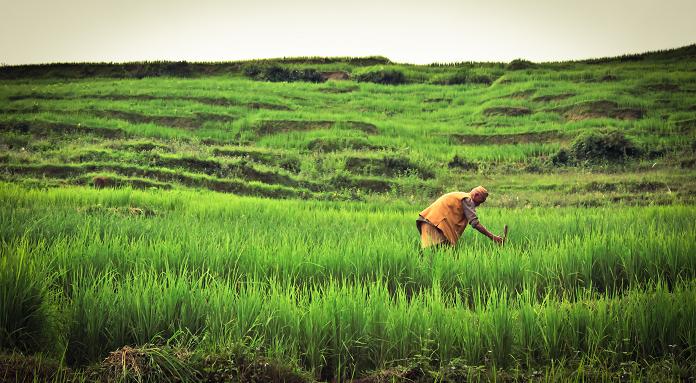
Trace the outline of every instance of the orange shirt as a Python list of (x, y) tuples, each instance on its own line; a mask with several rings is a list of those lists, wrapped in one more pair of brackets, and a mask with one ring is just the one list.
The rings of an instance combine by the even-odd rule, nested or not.
[(436, 227), (442, 232), (451, 245), (455, 245), (471, 219), (472, 224), (478, 223), (473, 203), (470, 198), (470, 194), (465, 192), (452, 192), (443, 195), (420, 213), (420, 217)]

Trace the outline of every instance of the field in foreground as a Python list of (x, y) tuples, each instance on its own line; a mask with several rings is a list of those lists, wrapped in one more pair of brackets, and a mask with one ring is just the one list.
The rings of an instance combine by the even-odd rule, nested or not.
[[(0, 188), (2, 252), (2, 342), (27, 351), (61, 352), (70, 366), (84, 366), (102, 361), (113, 351), (127, 345), (158, 344), (152, 349), (177, 361), (177, 346), (197, 355), (227, 355), (221, 359), (235, 366), (233, 356), (247, 353), (293, 367), (296, 374), (322, 380), (370, 376), (371, 371), (414, 373), (413, 366), (440, 374), (485, 374), (494, 368), (528, 377), (553, 365), (569, 366), (572, 376), (583, 377), (583, 365), (595, 366), (586, 371), (609, 377), (616, 371), (641, 375), (641, 364), (669, 363), (659, 377), (691, 377), (696, 340), (696, 231), (693, 206), (652, 207), (527, 209), (481, 208), (481, 217), (494, 228), (506, 221), (513, 228), (509, 246), (497, 248), (468, 231), (462, 239), (468, 244), (449, 251), (421, 252), (417, 248), (414, 206), (272, 200), (180, 191), (95, 190), (74, 188), (39, 191), (5, 184)], [(169, 367), (178, 373), (195, 375), (183, 361)]]

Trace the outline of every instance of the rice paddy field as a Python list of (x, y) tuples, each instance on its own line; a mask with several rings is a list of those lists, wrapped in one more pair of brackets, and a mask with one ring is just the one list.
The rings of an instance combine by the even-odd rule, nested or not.
[[(691, 381), (696, 379), (696, 64), (696, 48), (690, 47), (623, 57), (559, 63), (466, 63), (420, 66), (393, 63), (383, 58), (305, 58), (227, 63), (62, 64), (0, 68), (0, 381), (163, 381), (204, 382), (261, 381), (452, 382), (475, 381)], [(508, 242), (501, 248), (469, 227), (455, 248), (421, 249), (415, 222), (419, 212), (444, 192), (469, 189), (482, 183), (492, 194), (477, 211), (482, 223), (496, 234), (509, 224)]]

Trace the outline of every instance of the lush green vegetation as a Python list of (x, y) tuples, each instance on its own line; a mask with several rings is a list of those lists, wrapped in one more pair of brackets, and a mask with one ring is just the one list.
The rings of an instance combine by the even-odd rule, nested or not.
[[(678, 50), (618, 58), (564, 63), (468, 63), (422, 66), (396, 64), (382, 58), (297, 59), (211, 64), (172, 63), (56, 65), (0, 68), (0, 348), (13, 354), (0, 357), (3, 380), (35, 375), (37, 380), (80, 381), (121, 379), (164, 381), (297, 381), (363, 378), (367, 381), (387, 381), (688, 379), (696, 374), (696, 211), (694, 207), (696, 148), (696, 60), (693, 46)], [(420, 251), (415, 224), (416, 213), (441, 192), (467, 189), (484, 183), (492, 194), (478, 216), (495, 233), (506, 223), (512, 228), (508, 244), (501, 248), (469, 229), (457, 248)], [(329, 74), (350, 80), (325, 80)]]
[[(413, 66), (366, 60), (315, 59), (211, 65), (215, 68), (227, 68), (225, 72), (191, 70), (187, 77), (156, 77), (174, 65), (151, 63), (150, 77), (123, 79), (88, 76), (116, 76), (114, 65), (95, 66), (112, 70), (85, 70), (87, 64), (1, 68), (0, 110), (3, 179), (35, 186), (71, 184), (86, 185), (130, 185), (134, 187), (190, 187), (261, 196), (339, 200), (347, 199), (368, 200), (371, 194), (395, 193), (425, 203), (444, 191), (484, 182), (499, 197), (490, 202), (518, 206), (542, 204), (560, 206), (622, 202), (633, 204), (689, 202), (694, 194), (696, 76), (694, 76), (694, 47), (615, 60), (525, 65), (463, 63), (437, 66)], [(284, 67), (288, 73), (312, 69), (319, 73), (341, 72), (355, 80), (316, 83), (249, 81), (248, 68), (266, 68)], [(403, 73), (406, 84), (389, 86), (357, 81), (378, 70)], [(602, 147), (602, 135), (592, 144), (578, 146), (578, 138), (605, 131), (614, 132), (613, 140), (623, 145)], [(490, 77), (491, 82), (441, 80), (472, 75)], [(78, 78), (67, 81), (57, 77), (40, 78), (39, 74)], [(594, 192), (601, 192), (605, 198), (597, 199)]]
[(323, 202), (277, 201), (188, 192), (72, 189), (42, 191), (4, 185), (1, 196), (3, 279), (7, 306), (3, 307), (5, 338), (24, 351), (50, 351), (57, 346), (71, 363), (97, 362), (122, 345), (144, 344), (158, 337), (170, 339), (183, 331), (195, 335), (195, 347), (202, 352), (222, 352), (243, 342), (268, 356), (299, 365), (317, 377), (354, 376), (426, 355), (434, 366), (460, 358), (470, 364), (531, 367), (581, 356), (618, 365), (623, 362), (670, 355), (690, 361), (696, 334), (696, 308), (693, 281), (696, 273), (694, 211), (693, 207), (524, 209), (481, 209), (482, 220), (508, 223), (515, 228), (508, 247), (498, 248), (472, 233), (465, 234), (466, 245), (445, 252), (421, 252), (416, 241), (413, 206)]

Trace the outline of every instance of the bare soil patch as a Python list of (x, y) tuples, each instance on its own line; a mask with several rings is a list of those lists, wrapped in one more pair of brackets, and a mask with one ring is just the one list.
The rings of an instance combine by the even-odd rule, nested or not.
[(405, 157), (397, 156), (385, 156), (381, 158), (351, 157), (346, 157), (345, 169), (351, 172), (357, 174), (375, 176), (393, 177), (411, 174), (415, 174), (422, 179), (432, 179), (435, 175), (431, 170), (422, 168)]
[(359, 90), (359, 86), (351, 86), (347, 87), (328, 87), (320, 88), (317, 90), (323, 93), (335, 94), (350, 93)]
[(134, 142), (125, 142), (115, 143), (108, 146), (111, 148), (117, 150), (131, 151), (138, 152), (147, 152), (157, 150), (168, 152), (170, 152), (173, 150), (167, 146), (163, 144), (149, 141), (136, 141)]
[(644, 111), (637, 108), (625, 108), (619, 107), (617, 103), (609, 100), (598, 100), (579, 103), (570, 106), (555, 108), (554, 111), (563, 115), (566, 120), (575, 121), (596, 118), (609, 118), (627, 120), (636, 120), (644, 117)]
[(349, 80), (351, 75), (347, 72), (343, 71), (330, 71), (328, 72), (320, 72), (320, 74), (322, 81), (333, 80)]
[(683, 120), (675, 122), (675, 125), (680, 132), (683, 133), (690, 133), (694, 131), (696, 131), (696, 119), (686, 119), (688, 120)]
[(236, 157), (262, 164), (273, 166), (277, 166), (292, 173), (299, 173), (301, 164), (299, 158), (294, 155), (286, 155), (282, 153), (277, 153), (264, 151), (251, 148), (239, 147), (225, 147), (221, 148), (213, 148), (213, 156), (230, 157)]
[(550, 95), (545, 95), (536, 97), (532, 99), (532, 101), (539, 102), (546, 102), (544, 103), (550, 102), (559, 101), (575, 96), (575, 94), (573, 93), (560, 93), (562, 94)]
[[(256, 131), (257, 135), (266, 135), (290, 132), (293, 131), (307, 131), (314, 130), (329, 129), (339, 122), (322, 120), (317, 121), (305, 120), (264, 120), (259, 125)], [(360, 130), (368, 134), (378, 134), (378, 129), (374, 124), (356, 121), (346, 121), (341, 123), (349, 129), (353, 129)]]
[(607, 74), (599, 78), (600, 83), (601, 82), (608, 82), (617, 81), (618, 79), (618, 77), (612, 74)]
[(275, 110), (279, 110), (288, 111), (292, 109), (284, 105), (273, 104), (260, 102), (250, 102), (252, 103), (243, 104), (247, 107), (251, 109), (258, 109)]
[(680, 89), (679, 85), (670, 83), (656, 83), (654, 84), (644, 85), (644, 89), (651, 91), (660, 92), (676, 92), (680, 91)]
[(195, 129), (200, 127), (202, 123), (196, 118), (188, 117), (166, 116), (150, 116), (137, 113), (114, 110), (95, 110), (90, 113), (96, 116), (109, 119), (119, 119), (134, 124), (144, 124), (151, 123), (157, 125), (167, 126), (176, 128), (191, 129)]
[[(643, 193), (647, 193), (670, 190), (667, 184), (663, 182), (647, 181), (626, 181), (624, 182), (618, 182), (614, 183), (610, 182), (591, 182), (580, 188), (573, 188), (573, 192), (587, 191), (588, 192), (620, 192)], [(676, 191), (673, 185), (672, 190)]]
[(0, 123), (0, 132), (7, 132), (11, 131), (20, 133), (29, 134), (38, 137), (45, 137), (54, 134), (62, 135), (71, 134), (89, 134), (109, 139), (122, 138), (129, 136), (125, 131), (115, 128), (107, 128), (84, 126), (80, 124), (70, 124), (43, 122), (33, 122), (24, 122)]
[(137, 100), (143, 101), (158, 100), (170, 100), (175, 101), (179, 100), (195, 102), (215, 106), (244, 106), (251, 109), (286, 110), (292, 110), (287, 106), (283, 105), (260, 102), (241, 103), (234, 100), (224, 98), (202, 97), (176, 96), (159, 96), (143, 94), (93, 94), (75, 95), (71, 94), (63, 95), (57, 95), (37, 93), (30, 93), (22, 95), (14, 95), (7, 97), (10, 101), (30, 99), (47, 100), (78, 99), (97, 99), (118, 101)]
[(486, 116), (522, 116), (531, 114), (533, 112), (529, 108), (523, 107), (490, 107), (492, 108), (487, 108), (482, 112)]
[(508, 95), (501, 97), (502, 98), (522, 99), (526, 99), (533, 95), (536, 91), (537, 90), (531, 89), (527, 89), (529, 90), (525, 90), (514, 92)]
[(438, 97), (434, 98), (427, 98), (422, 101), (425, 103), (435, 103), (444, 102), (449, 103), (453, 100), (450, 98), (441, 97)]
[(216, 114), (204, 113), (198, 114), (194, 117), (168, 116), (154, 116), (116, 110), (92, 110), (91, 113), (99, 117), (123, 120), (133, 124), (144, 123), (150, 123), (158, 125), (190, 130), (199, 128), (207, 121), (225, 122), (226, 123), (231, 122), (235, 119), (229, 116)]
[(377, 193), (382, 193), (390, 191), (392, 187), (392, 183), (386, 180), (373, 178), (351, 177), (340, 175), (334, 177), (329, 181), (332, 186), (337, 189), (354, 189)]
[(343, 123), (345, 125), (351, 129), (360, 130), (368, 134), (378, 134), (379, 130), (376, 125), (369, 123), (358, 121), (347, 121)]
[(554, 131), (519, 133), (508, 134), (488, 135), (462, 134), (454, 133), (449, 135), (453, 143), (458, 144), (514, 144), (521, 143), (544, 142), (555, 142), (562, 141), (566, 136), (559, 131)]
[(358, 379), (351, 380), (352, 383), (378, 383), (401, 382), (421, 382), (428, 381), (426, 373), (423, 369), (416, 367), (396, 367), (394, 368), (382, 370)]
[(1, 381), (21, 383), (44, 382), (52, 381), (59, 377), (68, 375), (71, 371), (64, 368), (56, 361), (35, 356), (31, 356), (16, 354), (2, 354), (0, 357), (0, 377)]
[(324, 137), (326, 138), (317, 138), (310, 141), (307, 145), (308, 150), (322, 152), (333, 152), (345, 150), (362, 150), (369, 151), (386, 149), (387, 147), (370, 143), (365, 139), (357, 138)]
[[(64, 165), (48, 164), (7, 164), (2, 167), (7, 175), (27, 175), (42, 178), (72, 179), (72, 183), (94, 185), (93, 177), (85, 178), (87, 174), (104, 172), (113, 173), (127, 177), (141, 177), (158, 181), (164, 183), (174, 183), (190, 187), (200, 187), (212, 190), (247, 195), (265, 196), (272, 198), (282, 198), (302, 196), (310, 192), (292, 188), (308, 186), (318, 190), (318, 185), (296, 181), (284, 175), (268, 172), (263, 172), (241, 165), (230, 170), (230, 175), (237, 176), (246, 180), (259, 181), (276, 187), (271, 188), (254, 185), (238, 179), (216, 178), (211, 179), (193, 175), (189, 175), (163, 168), (148, 168), (119, 164), (88, 164), (76, 165), (68, 164)], [(111, 179), (103, 181), (103, 187), (109, 187), (111, 183), (122, 182), (138, 187), (137, 180), (116, 180)], [(159, 183), (150, 185), (147, 181), (143, 181), (144, 187), (153, 186), (167, 188), (169, 187)]]

